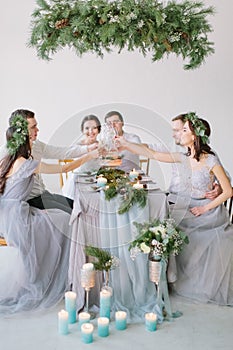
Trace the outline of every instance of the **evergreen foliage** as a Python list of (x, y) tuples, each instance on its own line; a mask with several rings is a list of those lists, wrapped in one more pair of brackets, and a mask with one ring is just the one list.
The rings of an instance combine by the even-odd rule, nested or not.
[(105, 199), (110, 201), (113, 198), (119, 194), (121, 197), (121, 203), (118, 209), (118, 214), (123, 214), (129, 211), (131, 207), (135, 204), (142, 208), (146, 207), (147, 199), (147, 192), (143, 189), (137, 189), (133, 187), (128, 176), (125, 175), (125, 172), (119, 169), (105, 168), (100, 168), (97, 173), (97, 176), (101, 174), (107, 179), (107, 185), (105, 189)]
[(96, 258), (96, 259), (93, 263), (95, 270), (104, 271), (108, 271), (112, 269), (115, 269), (119, 264), (119, 259), (114, 256), (111, 255), (108, 251), (101, 248), (96, 247), (92, 246), (89, 246), (85, 247), (85, 253), (89, 256)]
[(103, 58), (104, 52), (111, 52), (114, 47), (120, 52), (124, 49), (131, 51), (138, 50), (145, 56), (150, 53), (153, 63), (172, 53), (188, 60), (183, 69), (193, 69), (199, 67), (208, 55), (214, 52), (213, 43), (208, 40), (208, 34), (213, 30), (207, 20), (207, 16), (215, 14), (213, 7), (205, 8), (201, 1), (184, 1), (177, 4), (175, 1), (170, 1), (166, 6), (155, 0), (117, 0), (113, 1), (103, 0), (37, 0), (37, 7), (32, 14), (31, 31), (29, 46), (36, 48), (38, 57), (47, 60), (58, 51), (66, 47), (74, 49), (77, 55), (81, 57), (84, 53), (91, 52)]

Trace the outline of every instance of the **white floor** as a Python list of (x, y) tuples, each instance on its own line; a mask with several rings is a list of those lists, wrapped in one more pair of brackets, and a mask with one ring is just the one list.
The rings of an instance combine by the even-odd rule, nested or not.
[[(157, 331), (153, 332), (146, 331), (143, 324), (132, 324), (124, 331), (119, 331), (115, 330), (114, 322), (111, 322), (110, 329), (110, 335), (106, 338), (101, 338), (97, 335), (96, 326), (94, 331), (94, 340), (92, 344), (83, 344), (81, 341), (80, 331), (78, 330), (77, 323), (69, 326), (70, 333), (65, 336), (59, 335), (57, 331), (57, 313), (64, 307), (62, 302), (54, 308), (43, 312), (30, 312), (19, 315), (0, 317), (0, 348), (6, 350), (35, 350), (40, 349), (47, 350), (70, 350), (91, 348), (97, 350), (103, 350), (107, 349), (116, 350), (122, 349), (133, 350), (147, 350), (151, 349), (156, 350), (165, 350), (169, 349), (174, 350), (197, 350), (201, 349), (208, 350), (222, 349), (227, 350), (233, 349), (233, 308), (229, 307), (221, 307), (214, 305), (206, 305), (190, 303), (180, 298), (173, 296), (171, 299), (173, 311), (179, 310), (183, 312), (183, 316), (171, 322), (165, 322), (158, 326)], [(97, 320), (93, 320), (94, 327)]]

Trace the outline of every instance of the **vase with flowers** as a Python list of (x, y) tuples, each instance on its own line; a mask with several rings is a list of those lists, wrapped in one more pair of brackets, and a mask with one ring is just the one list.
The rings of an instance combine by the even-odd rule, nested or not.
[(87, 246), (85, 249), (85, 253), (89, 256), (93, 257), (94, 259), (92, 262), (94, 266), (95, 270), (97, 270), (102, 271), (103, 275), (103, 286), (102, 288), (110, 290), (111, 288), (109, 284), (110, 284), (110, 270), (114, 269), (119, 266), (119, 260), (120, 259), (115, 256), (111, 255), (112, 254), (108, 251), (104, 249), (98, 248), (100, 247)]
[(156, 220), (144, 223), (134, 223), (139, 233), (139, 234), (135, 240), (131, 242), (129, 247), (131, 258), (135, 259), (138, 253), (143, 253), (148, 254), (149, 266), (149, 277), (152, 282), (155, 283), (157, 291), (157, 303), (165, 312), (167, 316), (172, 316), (168, 292), (166, 275), (168, 259), (172, 255), (178, 255), (186, 244), (188, 244), (188, 238), (175, 224), (175, 220), (169, 218), (162, 221)]

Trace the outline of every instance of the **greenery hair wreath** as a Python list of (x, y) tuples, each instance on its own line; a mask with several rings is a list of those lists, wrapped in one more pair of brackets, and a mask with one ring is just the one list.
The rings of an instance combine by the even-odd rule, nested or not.
[(12, 121), (10, 125), (10, 127), (14, 127), (15, 129), (12, 136), (10, 140), (7, 141), (7, 148), (10, 155), (15, 155), (21, 145), (25, 144), (28, 134), (28, 124), (27, 120), (20, 115), (16, 115)]
[(184, 65), (184, 69), (193, 69), (200, 66), (208, 55), (214, 53), (213, 42), (209, 41), (207, 35), (213, 30), (205, 17), (214, 14), (214, 7), (205, 8), (201, 1), (184, 1), (177, 4), (175, 1), (161, 2), (153, 0), (48, 0), (37, 0), (37, 7), (32, 14), (31, 29), (31, 34), (28, 45), (37, 49), (38, 57), (47, 60), (59, 50), (66, 47), (73, 48), (78, 56), (88, 52), (95, 53), (102, 58), (104, 52), (111, 52), (115, 46), (119, 53), (124, 49), (130, 51), (139, 50), (144, 56), (152, 52), (152, 62), (157, 61), (172, 53), (190, 61)]
[(206, 134), (206, 127), (202, 121), (197, 115), (195, 112), (190, 112), (185, 115), (185, 121), (190, 121), (192, 124), (194, 129), (195, 135), (200, 137), (202, 141), (203, 144), (205, 144), (209, 143), (209, 139), (207, 135)]

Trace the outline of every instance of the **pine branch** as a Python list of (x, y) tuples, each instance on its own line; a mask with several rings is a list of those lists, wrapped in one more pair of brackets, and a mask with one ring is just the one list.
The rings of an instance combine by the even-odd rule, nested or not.
[(28, 45), (36, 48), (38, 56), (43, 59), (48, 60), (58, 51), (67, 47), (75, 49), (76, 54), (80, 56), (87, 52), (92, 52), (103, 58), (105, 52), (111, 52), (112, 48), (117, 47), (119, 54), (124, 48), (130, 51), (139, 50), (143, 55), (150, 54), (155, 62), (172, 53), (190, 61), (184, 65), (184, 69), (193, 69), (199, 67), (205, 60), (207, 56), (214, 53), (213, 42), (208, 41), (208, 34), (213, 30), (207, 20), (207, 16), (214, 15), (215, 11), (213, 7), (204, 7), (203, 1), (185, 1), (178, 3), (171, 1), (166, 6), (154, 0), (126, 0), (122, 1), (94, 0), (81, 1), (77, 0), (50, 0), (49, 4), (44, 0), (37, 0), (38, 6), (32, 14), (31, 35)]
[(95, 258), (96, 258), (96, 261), (93, 262), (93, 264), (96, 270), (98, 270), (103, 271), (103, 270), (107, 271), (111, 269), (113, 264), (113, 258), (109, 252), (100, 248), (91, 246), (87, 246), (86, 248), (85, 246), (85, 252), (86, 254)]

